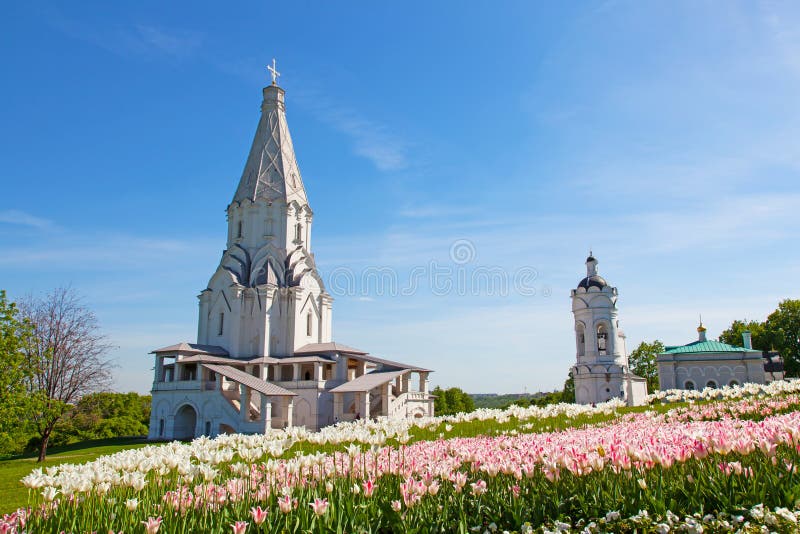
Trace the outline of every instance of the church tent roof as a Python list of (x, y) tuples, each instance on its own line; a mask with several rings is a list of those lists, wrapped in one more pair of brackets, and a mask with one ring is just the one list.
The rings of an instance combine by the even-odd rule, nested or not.
[(360, 392), (369, 391), (380, 385), (384, 384), (410, 371), (406, 369), (397, 371), (378, 371), (365, 374), (341, 385), (331, 390), (332, 393)]
[(284, 90), (274, 84), (263, 89), (262, 112), (248, 157), (233, 202), (252, 201), (263, 199), (270, 201), (281, 199), (288, 203), (295, 201), (301, 206), (308, 204), (306, 195), (288, 127), (285, 113)]
[(242, 384), (254, 390), (269, 396), (296, 396), (296, 393), (292, 392), (274, 384), (265, 381), (242, 371), (229, 366), (223, 365), (203, 364), (204, 367), (216, 373), (226, 377), (240, 384)]

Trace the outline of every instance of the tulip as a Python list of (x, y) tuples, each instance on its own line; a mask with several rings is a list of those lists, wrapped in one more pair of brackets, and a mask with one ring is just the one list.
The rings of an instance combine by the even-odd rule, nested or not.
[(57, 489), (51, 486), (47, 486), (42, 492), (43, 499), (47, 502), (52, 502), (55, 498), (59, 492)]
[(287, 514), (292, 511), (292, 500), (289, 495), (285, 495), (279, 498), (278, 497), (278, 502), (279, 508), (282, 513)]
[(329, 504), (327, 499), (323, 499), (315, 498), (314, 502), (310, 503), (309, 504), (313, 511), (317, 516), (321, 516), (325, 514)]
[(477, 482), (470, 484), (472, 488), (472, 493), (478, 496), (484, 494), (487, 490), (487, 486), (486, 482), (482, 480), (478, 480)]
[(248, 524), (248, 522), (242, 521), (236, 521), (235, 524), (230, 525), (232, 529), (233, 534), (244, 534), (247, 528)]
[(362, 483), (362, 485), (364, 494), (367, 498), (372, 496), (375, 489), (377, 487), (372, 480), (368, 480)]
[(149, 517), (147, 521), (141, 521), (141, 523), (145, 525), (146, 530), (146, 534), (157, 534), (158, 531), (162, 522), (161, 515), (157, 518)]
[(260, 525), (266, 520), (267, 516), (267, 511), (258, 506), (258, 507), (251, 508), (250, 512), (254, 522), (256, 525)]

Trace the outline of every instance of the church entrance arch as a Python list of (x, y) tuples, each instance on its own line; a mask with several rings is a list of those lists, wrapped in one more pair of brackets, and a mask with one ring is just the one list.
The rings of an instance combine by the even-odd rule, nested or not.
[(180, 407), (176, 413), (174, 423), (174, 432), (173, 438), (180, 440), (194, 439), (197, 420), (197, 412), (190, 404), (185, 404)]

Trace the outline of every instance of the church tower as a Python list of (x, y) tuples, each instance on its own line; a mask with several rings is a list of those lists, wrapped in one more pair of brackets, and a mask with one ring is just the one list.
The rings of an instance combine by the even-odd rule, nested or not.
[(264, 88), (260, 118), (244, 169), (234, 196), (227, 208), (227, 244), (219, 265), (199, 299), (198, 343), (223, 347), (233, 357), (288, 356), (304, 344), (331, 342), (332, 301), (317, 271), (311, 249), (313, 212), (308, 201), (287, 124), (283, 89), (276, 84), (278, 73), (272, 68), (273, 84)]
[(571, 291), (572, 309), (574, 317), (576, 342), (576, 362), (571, 371), (575, 384), (576, 403), (587, 404), (604, 402), (613, 398), (621, 398), (631, 405), (640, 403), (646, 394), (646, 380), (633, 374), (629, 371), (624, 331), (620, 328), (617, 308), (618, 290), (598, 274), (598, 261), (591, 254), (586, 260), (586, 277), (581, 280), (576, 289)]
[(317, 270), (312, 249), (313, 213), (297, 162), (287, 122), (284, 90), (276, 84), (278, 75), (273, 58), (272, 84), (264, 88), (260, 119), (238, 184), (227, 209), (227, 244), (217, 268), (199, 297), (198, 343), (179, 342), (153, 351), (155, 359), (149, 439), (168, 440), (233, 433), (263, 433), (299, 425), (311, 431), (337, 422), (378, 417), (400, 418), (433, 416), (435, 399), (428, 391), (429, 369), (376, 357), (362, 350), (332, 341), (332, 301)]

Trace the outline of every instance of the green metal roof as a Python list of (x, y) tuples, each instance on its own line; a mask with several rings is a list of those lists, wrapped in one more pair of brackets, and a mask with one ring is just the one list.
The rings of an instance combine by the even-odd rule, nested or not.
[(733, 346), (718, 341), (709, 340), (705, 341), (697, 341), (681, 346), (666, 346), (664, 353), (668, 354), (691, 353), (709, 353), (732, 352), (761, 352), (756, 350)]

